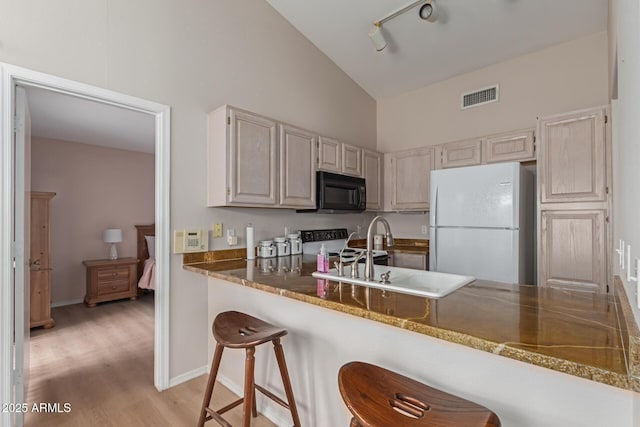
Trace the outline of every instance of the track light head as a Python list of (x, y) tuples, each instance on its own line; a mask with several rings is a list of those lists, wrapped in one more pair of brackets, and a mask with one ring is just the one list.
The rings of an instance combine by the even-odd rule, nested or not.
[(423, 5), (419, 8), (419, 16), (420, 18), (429, 22), (435, 22), (438, 17), (438, 11), (436, 5), (435, 0), (431, 0)]
[(387, 42), (382, 32), (381, 28), (381, 24), (376, 23), (370, 30), (368, 34), (375, 48), (378, 52), (382, 51), (387, 46)]

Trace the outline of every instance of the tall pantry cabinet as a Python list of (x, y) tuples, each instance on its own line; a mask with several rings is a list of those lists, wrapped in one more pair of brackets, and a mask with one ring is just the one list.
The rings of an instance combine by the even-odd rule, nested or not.
[(538, 225), (539, 229), (538, 262), (538, 283), (542, 286), (573, 289), (597, 292), (608, 292), (609, 271), (607, 261), (611, 246), (609, 224), (611, 205), (611, 156), (608, 106), (540, 118), (538, 122), (539, 148), (538, 167)]
[(30, 252), (30, 328), (41, 326), (48, 328), (55, 326), (55, 322), (51, 316), (51, 271), (52, 273), (50, 242), (50, 202), (56, 193), (50, 192), (31, 192), (31, 201)]

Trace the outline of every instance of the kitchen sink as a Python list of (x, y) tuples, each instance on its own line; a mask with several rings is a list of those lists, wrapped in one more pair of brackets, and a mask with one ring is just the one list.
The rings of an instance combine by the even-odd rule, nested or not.
[[(348, 283), (391, 291), (431, 298), (441, 298), (474, 281), (475, 277), (405, 268), (374, 265), (374, 273), (375, 281), (369, 281), (359, 278), (351, 278), (351, 270), (353, 266), (344, 267), (344, 276), (339, 276), (336, 269), (331, 269), (327, 273), (313, 272), (311, 276), (334, 281)], [(364, 277), (364, 263), (356, 266), (360, 277)], [(381, 276), (388, 274), (388, 281), (381, 280)]]

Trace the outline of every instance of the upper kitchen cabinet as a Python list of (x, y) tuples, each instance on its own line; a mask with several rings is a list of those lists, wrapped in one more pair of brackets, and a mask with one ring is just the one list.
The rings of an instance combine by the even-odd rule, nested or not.
[(434, 147), (427, 147), (412, 150), (397, 152), (388, 154), (390, 161), (391, 170), (389, 176), (391, 194), (390, 209), (397, 211), (424, 211), (429, 209), (430, 175), (432, 169), (434, 169)]
[(278, 173), (277, 168), (277, 124), (273, 120), (226, 105), (224, 105), (208, 114), (207, 132), (208, 186), (208, 206), (267, 206), (274, 207), (278, 203), (277, 192)]
[(320, 136), (318, 139), (318, 169), (331, 172), (338, 173), (342, 173), (342, 144), (338, 141), (334, 139)]
[(366, 210), (383, 210), (382, 171), (383, 155), (380, 153), (364, 149), (363, 152), (364, 177), (366, 182), (366, 193), (367, 197)]
[(570, 113), (540, 118), (538, 123), (539, 149), (538, 176), (541, 203), (564, 202), (600, 202), (606, 200), (608, 187), (607, 178), (607, 106)]
[(514, 131), (492, 135), (485, 137), (483, 156), (484, 163), (490, 163), (516, 161), (530, 161), (536, 159), (534, 129), (526, 129), (522, 130)]
[(344, 174), (356, 176), (360, 177), (363, 176), (362, 161), (362, 154), (363, 150), (362, 148), (342, 143), (342, 173)]
[(279, 203), (281, 207), (302, 208), (316, 208), (316, 176), (315, 171), (316, 149), (316, 135), (310, 132), (287, 125), (279, 124), (280, 182)]
[(319, 137), (318, 148), (318, 169), (331, 172), (363, 177), (363, 149), (359, 147), (343, 143), (331, 138), (325, 137)]
[(481, 164), (482, 139), (472, 139), (447, 143), (440, 146), (441, 154), (441, 161), (440, 168), (446, 168), (477, 165)]

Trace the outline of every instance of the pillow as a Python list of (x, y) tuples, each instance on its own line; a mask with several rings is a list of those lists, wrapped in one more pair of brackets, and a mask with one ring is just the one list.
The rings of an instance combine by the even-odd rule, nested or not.
[(149, 256), (151, 258), (155, 258), (155, 236), (145, 236), (145, 238), (148, 250)]

